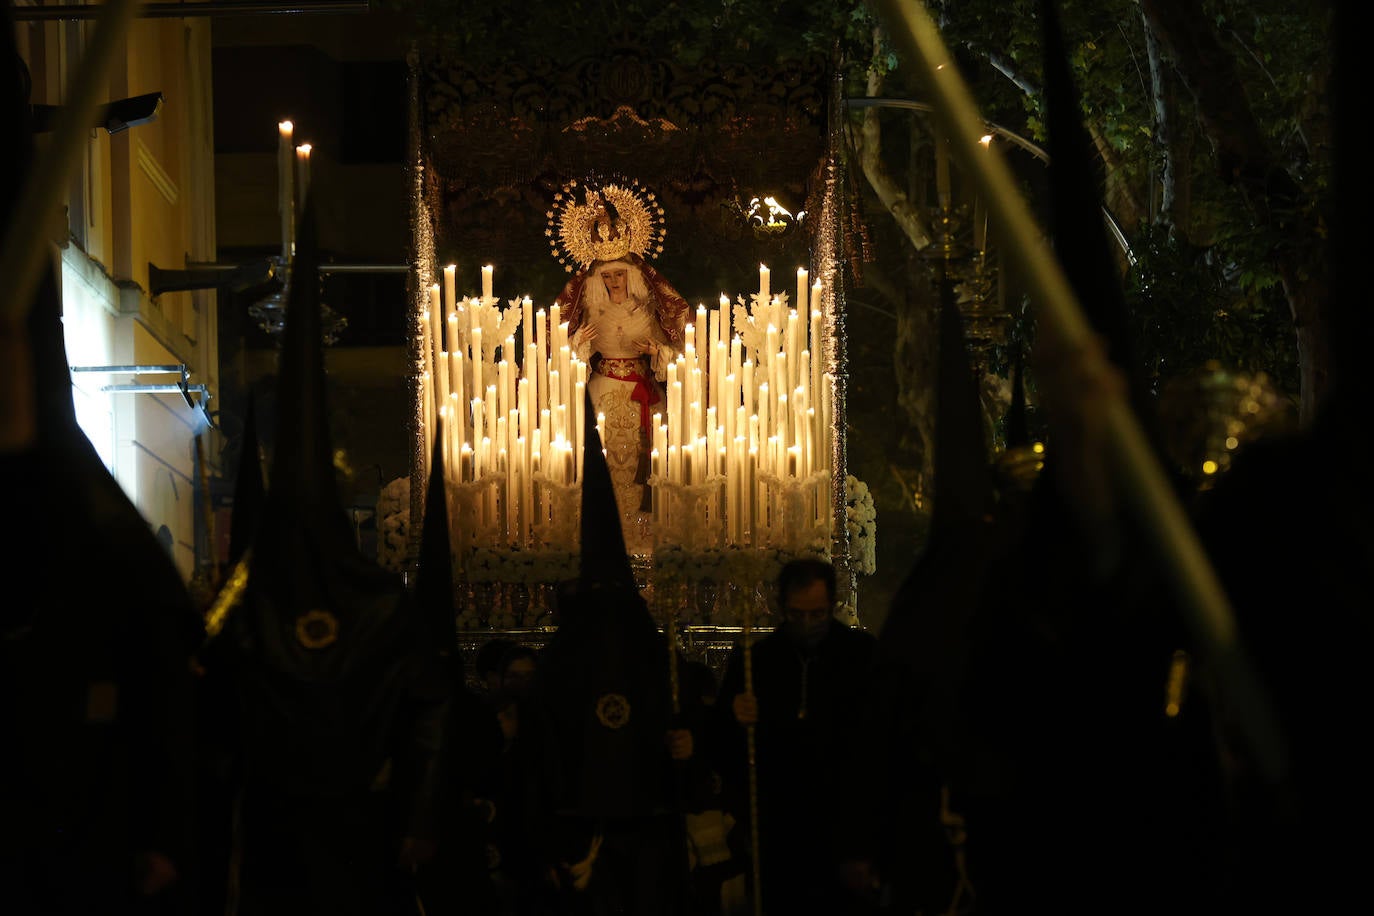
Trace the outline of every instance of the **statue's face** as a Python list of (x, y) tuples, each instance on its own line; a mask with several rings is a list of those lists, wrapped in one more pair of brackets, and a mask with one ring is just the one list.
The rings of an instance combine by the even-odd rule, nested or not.
[(628, 269), (623, 267), (611, 267), (600, 271), (600, 276), (605, 284), (612, 301), (619, 301), (626, 296), (628, 285)]

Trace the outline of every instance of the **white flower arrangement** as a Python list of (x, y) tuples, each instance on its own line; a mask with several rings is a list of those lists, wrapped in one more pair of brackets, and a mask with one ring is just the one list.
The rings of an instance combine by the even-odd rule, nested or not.
[(865, 575), (872, 574), (876, 569), (876, 509), (871, 491), (865, 483), (852, 475), (847, 475), (845, 480), (846, 522), (850, 544), (849, 550), (851, 567), (855, 572)]
[(555, 583), (578, 577), (580, 556), (574, 552), (559, 550), (518, 550), (502, 548), (480, 547), (472, 550), (460, 559), (460, 575), (469, 582), (521, 584), (528, 586)]
[(378, 522), (377, 561), (383, 567), (397, 573), (403, 572), (406, 564), (409, 546), (410, 480), (407, 476), (390, 481), (380, 492), (376, 510)]

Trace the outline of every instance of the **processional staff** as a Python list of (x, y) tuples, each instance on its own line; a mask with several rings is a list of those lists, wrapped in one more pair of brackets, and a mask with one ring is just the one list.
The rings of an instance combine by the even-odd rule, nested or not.
[(674, 725), (677, 725), (681, 713), (679, 664), (677, 654), (676, 606), (671, 606), (668, 611), (666, 625), (669, 654), (669, 669), (671, 706)]
[[(755, 724), (751, 723), (746, 726), (746, 737), (750, 831), (754, 916), (762, 916), (761, 873), (759, 831), (759, 816)], [(746, 602), (743, 614), (742, 625), (744, 692), (753, 696), (752, 658), (752, 603)]]

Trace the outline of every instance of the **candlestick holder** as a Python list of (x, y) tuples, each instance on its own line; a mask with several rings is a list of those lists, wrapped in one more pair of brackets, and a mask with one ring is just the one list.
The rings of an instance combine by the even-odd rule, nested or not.
[(672, 519), (671, 531), (663, 530), (663, 526), (656, 526), (654, 533), (656, 550), (669, 544), (687, 550), (698, 551), (722, 546), (725, 532), (724, 514), (721, 510), (724, 490), (724, 477), (714, 476), (702, 483), (690, 484), (669, 482), (658, 478), (651, 479), (650, 484), (657, 489), (659, 498), (666, 504), (667, 517)]
[(532, 526), (532, 538), (535, 545), (550, 548), (580, 543), (581, 482), (567, 483), (552, 479), (542, 472), (537, 472), (533, 475), (534, 487), (538, 501), (547, 508), (547, 514), (540, 512)]
[(971, 251), (965, 237), (969, 232), (969, 209), (967, 205), (939, 206), (934, 212), (932, 218), (932, 243), (921, 252), (920, 256), (927, 259), (942, 259), (946, 261), (966, 257)]
[(1011, 317), (998, 298), (998, 268), (988, 249), (971, 252), (967, 257), (950, 262), (948, 266), (950, 277), (954, 285), (957, 306), (963, 319), (965, 334), (972, 349), (981, 354), (991, 347), (1005, 343)]

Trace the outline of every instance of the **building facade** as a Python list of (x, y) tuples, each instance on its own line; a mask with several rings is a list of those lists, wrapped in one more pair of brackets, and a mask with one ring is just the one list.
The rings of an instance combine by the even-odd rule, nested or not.
[[(188, 583), (211, 560), (213, 541), (205, 491), (221, 449), (214, 421), (219, 384), (216, 288), (162, 291), (160, 272), (216, 261), (210, 19), (145, 18), (134, 21), (108, 75), (108, 101), (99, 126), (92, 126), (66, 196), (65, 220), (47, 227), (60, 268), (64, 329), (78, 420), (103, 460), (167, 549)], [(15, 11), (18, 44), (30, 74), (39, 156), (50, 139), (44, 126), (62, 105), (98, 25), (95, 20), (36, 18), (37, 7), (19, 4)]]

